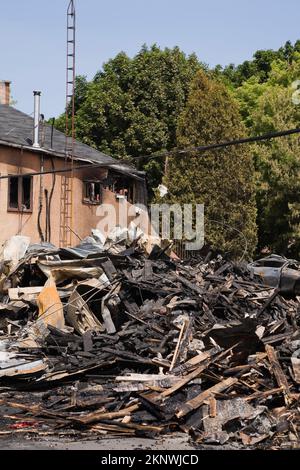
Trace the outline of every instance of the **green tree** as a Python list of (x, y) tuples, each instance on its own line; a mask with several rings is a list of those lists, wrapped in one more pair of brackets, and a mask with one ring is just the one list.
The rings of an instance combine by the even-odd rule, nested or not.
[[(76, 111), (76, 136), (85, 143), (116, 157), (129, 158), (140, 156), (171, 149), (176, 145), (176, 130), (178, 117), (185, 105), (191, 81), (201, 66), (195, 55), (187, 56), (177, 47), (163, 50), (155, 45), (149, 48), (144, 46), (135, 57), (129, 58), (124, 52), (120, 53), (113, 59), (104, 64), (102, 71), (98, 72), (92, 81), (80, 83), (80, 99)], [(160, 160), (149, 162), (143, 159), (138, 162), (140, 169), (147, 170), (150, 187), (156, 187), (161, 180), (163, 165)], [(76, 88), (76, 97), (78, 92), (78, 82)]]
[[(261, 106), (259, 103), (259, 98), (273, 88), (277, 88), (278, 86), (292, 90), (291, 86), (294, 81), (299, 79), (300, 75), (300, 53), (296, 50), (297, 42), (293, 54), (293, 59), (291, 63), (287, 63), (285, 57), (287, 53), (282, 52), (281, 54), (282, 58), (274, 60), (271, 65), (267, 80), (261, 81), (258, 75), (254, 75), (247, 80), (244, 81), (241, 86), (235, 88), (231, 86), (230, 89), (233, 96), (237, 99), (242, 117), (249, 130), (249, 133), (256, 135), (260, 132), (268, 132), (268, 127), (257, 126), (256, 120), (257, 120), (256, 110)], [(218, 77), (220, 77), (220, 73), (219, 71)], [(276, 129), (280, 131), (284, 129)], [(284, 52), (285, 48), (282, 48)]]
[(275, 51), (270, 49), (266, 50), (259, 50), (254, 53), (252, 60), (247, 60), (236, 66), (233, 63), (223, 68), (218, 65), (214, 70), (218, 75), (223, 75), (224, 79), (235, 87), (239, 87), (246, 81), (247, 81), (253, 77), (260, 83), (267, 81), (272, 71), (272, 65), (274, 61), (282, 61), (286, 69), (295, 59), (295, 55), (300, 52), (300, 41), (296, 41), (294, 45), (289, 41), (287, 41), (284, 46)]
[(253, 112), (257, 107), (259, 98), (264, 92), (268, 88), (268, 84), (265, 82), (262, 84), (257, 76), (253, 76), (246, 81), (241, 86), (234, 90), (233, 96), (237, 99), (239, 105), (239, 109), (244, 122), (246, 126), (250, 131), (250, 133), (254, 131), (255, 123), (253, 119)]
[[(254, 175), (254, 168), (251, 154), (247, 146), (235, 146), (203, 153), (191, 152), (187, 154), (174, 153), (168, 164), (167, 173), (164, 180), (169, 190), (169, 198), (171, 202), (190, 203), (205, 204), (205, 229), (206, 241), (235, 257), (240, 256), (246, 248), (248, 258), (251, 257), (256, 246), (256, 217)], [(245, 137), (245, 129), (240, 116), (237, 105), (223, 83), (212, 79), (203, 71), (199, 71), (192, 85), (186, 108), (180, 116), (177, 135), (178, 146), (183, 148), (209, 144)]]
[[(299, 257), (300, 249), (299, 237), (300, 223), (299, 147), (298, 136), (291, 136), (267, 141), (251, 146), (254, 157), (257, 179), (256, 183), (258, 216), (257, 217), (259, 248), (267, 246), (275, 251)], [(237, 99), (242, 117), (249, 130), (249, 134), (257, 135), (299, 127), (300, 107), (293, 103), (292, 97), (296, 90), (291, 86), (300, 76), (300, 63), (299, 42), (294, 47), (288, 42), (284, 47), (280, 49), (276, 59), (272, 63), (266, 80), (261, 81), (258, 75), (254, 75), (233, 91), (233, 95)]]
[[(259, 248), (270, 246), (274, 251), (293, 256), (299, 256), (300, 250), (300, 171), (299, 136), (289, 136), (264, 142), (254, 146), (254, 155), (258, 178), (257, 185), (258, 226), (259, 234)], [(262, 95), (258, 98), (257, 105), (252, 114), (253, 128), (253, 133), (258, 134), (277, 131), (299, 127), (300, 113), (300, 105), (296, 106), (292, 100), (293, 89), (289, 86), (284, 86), (280, 84), (272, 84), (267, 87)], [(279, 74), (276, 66), (274, 72), (280, 83), (283, 74)], [(290, 77), (292, 82), (295, 71), (291, 70)]]
[[(84, 76), (78, 75), (80, 76), (76, 76), (75, 81), (75, 114), (78, 111), (85, 101), (88, 88), (88, 82), (86, 77)], [(65, 132), (65, 113), (64, 113), (57, 118), (55, 122), (55, 127), (60, 130), (60, 131)], [(68, 111), (70, 115), (71, 112), (71, 105), (70, 104)]]

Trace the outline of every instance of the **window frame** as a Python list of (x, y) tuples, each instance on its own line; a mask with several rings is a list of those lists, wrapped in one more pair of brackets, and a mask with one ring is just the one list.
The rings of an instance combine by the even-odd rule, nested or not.
[[(103, 181), (99, 180), (94, 180), (88, 179), (90, 180), (84, 179), (86, 180), (83, 180), (83, 194), (82, 200), (83, 204), (88, 205), (94, 206), (98, 206), (102, 204), (103, 194), (103, 185), (102, 187)], [(98, 201), (92, 201), (86, 197), (87, 189), (87, 185), (90, 184), (94, 184), (99, 184), (100, 188), (100, 200)]]
[[(7, 212), (20, 213), (32, 213), (33, 211), (33, 177), (31, 176), (22, 175), (18, 176), (14, 175), (8, 175), (7, 198)], [(30, 208), (28, 209), (24, 209), (22, 208), (23, 188), (23, 182), (24, 178), (30, 178)], [(10, 204), (10, 195), (11, 179), (13, 178), (17, 178), (18, 180), (18, 207), (11, 207)]]

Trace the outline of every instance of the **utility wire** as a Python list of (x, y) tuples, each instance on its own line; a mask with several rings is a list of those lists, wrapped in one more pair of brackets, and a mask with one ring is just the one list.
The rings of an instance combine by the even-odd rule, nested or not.
[(162, 153), (158, 154), (153, 154), (135, 157), (132, 159), (144, 159), (161, 158), (169, 156), (176, 154), (183, 154), (198, 151), (204, 151), (222, 148), (237, 145), (242, 145), (242, 144), (258, 142), (291, 135), (300, 133), (300, 128), (293, 129), (275, 132), (252, 137), (244, 138), (218, 143), (199, 146), (188, 148), (180, 149), (176, 149)]
[[(62, 168), (64, 169), (55, 170), (51, 170), (42, 172), (38, 172), (22, 173), (22, 175), (18, 174), (12, 174), (0, 176), (0, 180), (3, 179), (7, 179), (11, 177), (22, 177), (27, 176), (27, 177), (43, 175), (50, 174), (62, 173), (71, 172), (71, 168)], [(93, 164), (81, 165), (73, 168), (73, 170), (80, 170), (90, 168), (95, 168), (112, 167), (111, 164), (104, 163), (98, 164), (94, 163), (96, 164)], [(115, 162), (118, 163), (120, 162)]]
[[(134, 160), (145, 159), (152, 159), (163, 158), (177, 154), (186, 154), (192, 152), (200, 152), (232, 146), (263, 141), (287, 136), (300, 133), (300, 128), (293, 129), (275, 132), (262, 135), (228, 141), (212, 144), (180, 149), (176, 149), (161, 153), (154, 153), (147, 155), (134, 157), (130, 157)], [(70, 167), (57, 170), (52, 170), (43, 172), (25, 173), (21, 176), (35, 176), (49, 174), (71, 172)], [(91, 168), (111, 167), (113, 170), (115, 165), (104, 163), (99, 164), (95, 163), (93, 164), (81, 165), (73, 168), (74, 171)], [(0, 180), (20, 176), (19, 174), (12, 174), (0, 176)], [(126, 164), (128, 167), (130, 162), (121, 160), (116, 160), (116, 165), (121, 164)]]

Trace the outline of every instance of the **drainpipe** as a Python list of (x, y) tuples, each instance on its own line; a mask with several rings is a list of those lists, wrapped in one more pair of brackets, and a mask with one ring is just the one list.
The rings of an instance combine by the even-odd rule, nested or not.
[(40, 113), (40, 100), (41, 92), (39, 91), (35, 91), (33, 92), (34, 96), (34, 130), (33, 147), (38, 148), (40, 148), (39, 139), (39, 133)]
[[(33, 145), (34, 148), (40, 148), (39, 138), (40, 116), (40, 101), (41, 91), (34, 91), (34, 122)], [(39, 199), (39, 206), (37, 220), (37, 226), (41, 242), (44, 243), (45, 239), (41, 226), (41, 218), (43, 207), (43, 177), (41, 173), (40, 178)], [(44, 173), (44, 157), (45, 156), (41, 155), (40, 166), (40, 171)]]

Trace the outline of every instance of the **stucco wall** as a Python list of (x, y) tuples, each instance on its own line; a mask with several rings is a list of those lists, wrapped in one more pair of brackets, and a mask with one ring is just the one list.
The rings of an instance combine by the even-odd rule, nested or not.
[[(41, 223), (42, 229), (45, 233), (45, 216), (46, 212), (45, 197), (45, 189), (50, 193), (53, 183), (53, 175), (50, 174), (43, 177), (37, 176), (33, 178), (33, 213), (8, 212), (7, 208), (8, 204), (8, 180), (4, 179), (0, 180), (0, 246), (6, 240), (14, 235), (23, 235), (31, 237), (31, 243), (36, 243), (40, 242), (37, 220), (38, 216), (40, 196), (40, 186), (42, 178), (42, 193), (43, 207), (41, 217)], [(83, 180), (89, 178), (97, 178), (102, 179), (106, 176), (107, 170), (94, 168), (76, 171), (73, 183), (74, 206), (73, 223), (73, 228), (82, 239), (91, 233), (91, 229), (96, 227), (100, 219), (96, 213), (99, 206), (95, 205), (91, 205), (83, 203)], [(41, 156), (27, 151), (22, 152), (18, 149), (14, 149), (0, 146), (0, 175), (17, 174), (22, 174), (30, 172), (37, 172), (41, 171)], [(51, 242), (59, 246), (60, 208), (61, 174), (55, 174), (55, 187), (51, 207)], [(113, 205), (118, 213), (118, 208), (121, 204), (114, 193), (108, 190), (103, 190), (103, 203), (109, 203)], [(44, 171), (52, 169), (50, 157), (44, 157)], [(64, 167), (64, 161), (58, 158), (54, 158), (55, 169), (60, 169)], [(74, 235), (71, 243), (76, 244), (80, 240)]]

